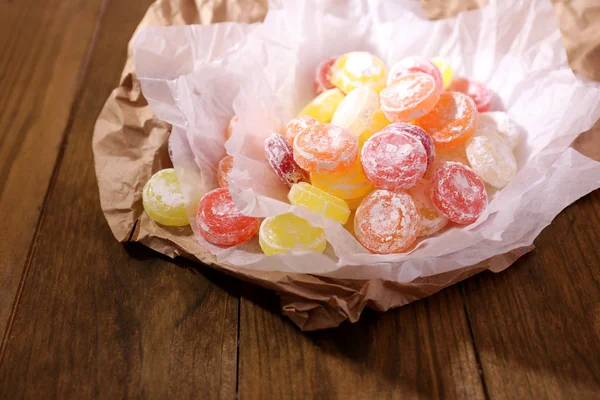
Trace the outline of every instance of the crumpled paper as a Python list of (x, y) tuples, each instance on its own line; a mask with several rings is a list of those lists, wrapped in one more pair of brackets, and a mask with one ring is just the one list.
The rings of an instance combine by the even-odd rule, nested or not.
[[(487, 268), (500, 271), (529, 249), (533, 239), (563, 207), (600, 185), (598, 163), (567, 146), (598, 117), (598, 86), (577, 80), (569, 71), (550, 4), (542, 1), (499, 5), (493, 2), (481, 10), (461, 14), (458, 19), (433, 22), (420, 19), (414, 2), (360, 2), (341, 9), (332, 3), (277, 2), (263, 25), (228, 24), (208, 27), (159, 28), (140, 31), (136, 41), (136, 66), (148, 101), (159, 116), (174, 125), (172, 140), (176, 170), (184, 184), (191, 214), (202, 192), (214, 187), (214, 164), (224, 154), (222, 131), (232, 113), (239, 113), (241, 122), (227, 146), (228, 152), (235, 155), (237, 171), (232, 188), (238, 203), (245, 211), (261, 216), (284, 212), (290, 206), (281, 202), (276, 190), (253, 172), (263, 164), (256, 149), (243, 145), (245, 136), (268, 134), (297, 111), (301, 103), (308, 100), (313, 65), (323, 57), (357, 49), (369, 49), (390, 62), (406, 54), (443, 55), (460, 67), (458, 72), (487, 82), (495, 90), (515, 119), (530, 132), (518, 155), (521, 168), (515, 182), (495, 196), (485, 216), (469, 230), (453, 230), (433, 239), (444, 246), (423, 245), (407, 256), (376, 256), (352, 251), (336, 236), (343, 233), (313, 215), (303, 215), (326, 229), (333, 248), (324, 256), (263, 257), (248, 246), (213, 255), (195, 241), (189, 229), (162, 228), (149, 221), (141, 211), (141, 188), (151, 173), (168, 165), (165, 146), (168, 129), (149, 115), (133, 76), (127, 73), (97, 122), (94, 145), (103, 210), (118, 240), (137, 240), (168, 255), (187, 255), (212, 264), (237, 276), (281, 292), (284, 313), (305, 330), (335, 326), (345, 320), (356, 321), (365, 305), (383, 311), (421, 298)], [(328, 33), (319, 29), (308, 32), (305, 25), (314, 23), (315, 11), (338, 37), (350, 20), (359, 28), (344, 36), (344, 43), (314, 39)], [(373, 38), (402, 39), (402, 46), (381, 46)], [(328, 274), (327, 278), (275, 270), (307, 271)], [(422, 46), (423, 35), (443, 45)], [(242, 269), (230, 266), (224, 260), (245, 264)], [(474, 50), (484, 56), (473, 61), (470, 55)], [(483, 18), (494, 21), (481, 30)], [(510, 224), (518, 211), (519, 224)], [(466, 236), (477, 239), (464, 246)], [(297, 54), (310, 54), (308, 58), (297, 59)], [(124, 176), (119, 175), (124, 166), (129, 168)], [(157, 3), (159, 14), (167, 11)], [(490, 229), (500, 223), (502, 231)], [(534, 102), (544, 107), (529, 108)], [(131, 105), (140, 102), (134, 113)], [(434, 252), (440, 246), (445, 253)], [(575, 107), (568, 100), (577, 99)], [(454, 247), (444, 248), (447, 241)]]

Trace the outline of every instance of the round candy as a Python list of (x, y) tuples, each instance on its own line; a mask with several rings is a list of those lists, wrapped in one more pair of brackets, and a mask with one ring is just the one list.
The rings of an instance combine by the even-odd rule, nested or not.
[(233, 246), (244, 242), (250, 239), (258, 232), (259, 226), (259, 219), (240, 214), (231, 197), (227, 188), (219, 188), (206, 193), (201, 200), (196, 222), (199, 231), (202, 237), (209, 242), (219, 246)]
[(469, 224), (475, 222), (484, 210), (487, 204), (487, 196), (485, 186), (482, 180), (469, 168), (462, 164), (454, 162), (444, 162), (437, 167), (432, 176), (431, 181), (431, 199), (433, 203), (441, 213), (451, 221), (460, 224)]
[(323, 229), (310, 225), (307, 221), (290, 213), (286, 213), (278, 216), (266, 218), (261, 224), (259, 232), (259, 243), (263, 251), (267, 255), (280, 254), (299, 251), (309, 251), (322, 252), (325, 250), (327, 243)]
[(362, 150), (361, 159), (365, 176), (378, 188), (390, 190), (400, 190), (407, 189), (415, 185), (423, 176), (427, 167), (427, 154), (420, 140), (408, 133), (400, 126), (390, 125), (380, 132), (371, 137), (365, 144)]
[(505, 140), (513, 150), (518, 146), (521, 134), (521, 129), (517, 123), (512, 120), (506, 112), (485, 112), (479, 114), (479, 116), (476, 134), (482, 133), (483, 134), (489, 130), (495, 132)]
[(343, 200), (329, 194), (307, 183), (302, 183), (304, 182), (293, 185), (288, 194), (288, 200), (294, 205), (306, 208), (316, 213), (340, 223), (345, 224), (350, 214), (350, 210), (348, 206)]
[(237, 115), (233, 117), (232, 118), (229, 123), (225, 130), (225, 135), (226, 139), (229, 139), (231, 137), (235, 124), (239, 121), (239, 117)]
[(298, 116), (309, 116), (322, 123), (329, 123), (331, 120), (339, 104), (344, 98), (344, 94), (339, 88), (335, 88), (323, 92), (302, 109)]
[(466, 154), (470, 164), (477, 175), (486, 182), (497, 188), (504, 188), (516, 174), (517, 168), (517, 163), (510, 147), (501, 137), (492, 131), (488, 131), (485, 135), (478, 135), (470, 139), (466, 146)]
[(274, 133), (265, 140), (265, 152), (267, 160), (278, 177), (289, 187), (296, 183), (308, 181), (308, 174), (300, 168), (300, 166), (294, 161), (292, 145), (289, 142), (284, 136), (277, 133)]
[(334, 174), (327, 174), (311, 173), (310, 178), (312, 185), (333, 195), (344, 200), (349, 199), (353, 199), (364, 196), (374, 189), (373, 185), (367, 178), (363, 171), (362, 165), (358, 156), (355, 162), (348, 170)]
[(166, 226), (184, 226), (189, 225), (188, 216), (186, 210), (184, 198), (174, 168), (168, 168), (160, 171), (154, 174), (144, 186), (142, 194), (143, 206), (146, 213), (152, 220)]
[(456, 92), (445, 92), (440, 95), (438, 102), (431, 112), (415, 121), (415, 123), (423, 128), (433, 139), (437, 149), (450, 148), (466, 142), (473, 134), (476, 128), (478, 113), (474, 101), (468, 96), (464, 94)]
[(349, 129), (358, 137), (366, 130), (370, 127), (376, 112), (379, 107), (379, 98), (376, 92), (372, 89), (368, 87), (359, 87), (350, 92), (339, 105), (332, 119), (331, 123), (338, 126)]
[(385, 116), (378, 104), (377, 110), (374, 115), (371, 124), (359, 137), (359, 148), (362, 148), (367, 140), (376, 133), (380, 132), (385, 127), (391, 123)]
[(490, 111), (492, 99), (492, 93), (483, 83), (465, 78), (460, 77), (454, 79), (448, 89), (450, 91), (460, 92), (469, 96), (473, 99), (479, 112), (485, 112)]
[(294, 140), (298, 134), (307, 128), (316, 125), (320, 123), (313, 118), (309, 116), (302, 116), (293, 119), (289, 121), (285, 128), (285, 136), (292, 145)]
[(388, 125), (383, 131), (388, 132), (401, 132), (412, 135), (420, 141), (424, 148), (427, 156), (427, 165), (426, 169), (429, 170), (434, 161), (436, 152), (435, 151), (435, 146), (432, 138), (421, 128), (415, 125), (410, 124), (408, 123), (399, 122)]
[(407, 73), (420, 72), (427, 74), (433, 77), (440, 92), (444, 90), (443, 78), (437, 66), (430, 61), (420, 57), (408, 57), (396, 63), (390, 71), (387, 82), (388, 86), (395, 82), (399, 77)]
[(440, 58), (434, 58), (430, 60), (438, 69), (442, 75), (443, 83), (443, 88), (448, 88), (452, 82), (454, 73), (450, 65), (444, 60)]
[(368, 52), (350, 52), (339, 57), (332, 66), (331, 73), (331, 82), (345, 93), (350, 93), (353, 89), (363, 86), (369, 86), (378, 93), (385, 87), (386, 81), (386, 68), (383, 61)]
[(449, 149), (436, 149), (436, 154), (433, 163), (426, 173), (424, 177), (430, 179), (431, 175), (440, 164), (444, 162), (449, 161), (458, 162), (468, 166), (470, 165), (466, 156), (465, 143)]
[(227, 188), (229, 184), (228, 176), (232, 169), (233, 169), (234, 163), (233, 157), (228, 155), (219, 161), (217, 168), (217, 179), (218, 183), (221, 188)]
[(294, 153), (294, 158), (300, 167), (308, 171), (326, 174), (341, 172), (350, 168), (354, 163), (357, 157), (358, 147), (358, 141), (355, 135), (351, 131), (334, 125), (326, 124), (320, 124), (307, 128), (296, 136), (293, 147)]
[(365, 198), (357, 209), (354, 221), (354, 228), (355, 236), (362, 245), (373, 253), (385, 254), (402, 252), (412, 245), (416, 240), (421, 224), (421, 216), (412, 198), (406, 192), (395, 192), (384, 190), (376, 190)]
[(423, 116), (430, 112), (436, 105), (440, 96), (440, 92), (437, 86), (434, 78), (430, 75), (419, 72), (405, 74), (397, 78), (393, 84), (387, 87), (382, 91), (380, 96), (381, 108), (387, 119), (393, 122), (401, 121), (408, 122)]
[(430, 181), (426, 179), (423, 179), (412, 188), (408, 190), (408, 194), (412, 197), (421, 215), (421, 226), (418, 235), (420, 237), (430, 236), (438, 232), (448, 224), (449, 220), (442, 214), (437, 209), (433, 204), (430, 197), (431, 187)]
[(320, 94), (326, 90), (335, 88), (335, 85), (331, 81), (331, 69), (336, 59), (335, 58), (331, 58), (323, 61), (317, 66), (315, 79), (314, 83), (314, 87), (316, 94)]

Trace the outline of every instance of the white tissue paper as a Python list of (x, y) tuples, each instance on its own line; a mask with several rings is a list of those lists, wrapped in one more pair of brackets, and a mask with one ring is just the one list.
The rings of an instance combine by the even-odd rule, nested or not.
[[(600, 164), (569, 147), (573, 140), (600, 117), (600, 85), (576, 77), (569, 68), (550, 0), (493, 0), (481, 9), (461, 13), (457, 18), (430, 22), (419, 15), (420, 7), (416, 1), (353, 0), (311, 1), (271, 1), (264, 23), (251, 25), (230, 23), (203, 26), (143, 28), (134, 39), (134, 61), (144, 94), (157, 116), (173, 125), (171, 141), (172, 159), (186, 197), (191, 224), (199, 243), (217, 256), (218, 262), (251, 269), (309, 273), (343, 278), (378, 279), (403, 282), (472, 265), (531, 243), (564, 207), (600, 186)], [(422, 241), (407, 254), (374, 255), (369, 253), (339, 224), (287, 203), (287, 189), (269, 167), (264, 155), (264, 139), (278, 130), (314, 97), (313, 82), (316, 65), (324, 59), (360, 49), (374, 53), (390, 66), (407, 56), (442, 57), (452, 65), (457, 75), (482, 81), (497, 94), (491, 110), (505, 110), (526, 131), (515, 153), (520, 170), (508, 186), (493, 195), (484, 214), (471, 226), (451, 229)], [(227, 153), (234, 157), (235, 166), (230, 176), (230, 192), (242, 213), (262, 218), (291, 211), (325, 230), (329, 245), (325, 253), (300, 253), (271, 256), (263, 255), (256, 240), (226, 250), (206, 242), (196, 231), (195, 216), (202, 195), (216, 187), (216, 164)], [(226, 143), (224, 131), (232, 115), (240, 116), (230, 139)]]

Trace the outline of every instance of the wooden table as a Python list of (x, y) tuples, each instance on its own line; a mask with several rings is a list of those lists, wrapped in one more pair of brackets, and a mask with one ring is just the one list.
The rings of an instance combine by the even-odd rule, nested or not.
[(174, 262), (138, 245), (120, 245), (112, 236), (100, 210), (91, 149), (92, 130), (98, 114), (118, 79), (126, 54), (126, 43), (152, 0), (4, 0), (0, 2), (0, 209), (3, 221), (0, 248), (0, 399), (39, 398), (236, 398), (363, 398), (599, 398), (600, 390), (600, 191), (590, 194), (563, 211), (535, 242), (537, 248), (502, 274), (484, 273), (423, 300), (384, 314), (366, 312), (360, 321), (332, 330), (305, 334), (281, 315), (276, 294), (217, 273), (207, 267), (178, 260)]

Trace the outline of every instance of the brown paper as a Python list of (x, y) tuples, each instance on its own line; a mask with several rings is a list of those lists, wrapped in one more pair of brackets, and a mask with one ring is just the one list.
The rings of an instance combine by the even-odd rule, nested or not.
[[(113, 91), (99, 117), (94, 132), (93, 147), (102, 209), (114, 235), (121, 242), (136, 241), (170, 257), (182, 256), (205, 263), (226, 273), (280, 293), (283, 312), (304, 331), (334, 327), (346, 320), (356, 322), (365, 307), (385, 311), (428, 296), (442, 289), (487, 269), (497, 272), (504, 270), (534, 246), (522, 248), (495, 257), (473, 266), (405, 283), (399, 283), (380, 280), (343, 280), (310, 275), (275, 272), (254, 271), (216, 263), (214, 256), (196, 242), (190, 228), (168, 228), (153, 223), (143, 212), (141, 193), (143, 186), (154, 172), (171, 166), (167, 151), (167, 141), (171, 128), (155, 117), (143, 96), (134, 72), (130, 44), (127, 62), (118, 88)], [(158, 26), (192, 24), (207, 24), (225, 21), (254, 22), (262, 20), (267, 10), (267, 0), (158, 0), (149, 9), (140, 26)], [(571, 64), (576, 71), (590, 78), (600, 79), (600, 35), (593, 36), (593, 32), (600, 33), (600, 21), (585, 16), (594, 13), (594, 0), (577, 0), (567, 4), (555, 3)], [(453, 15), (462, 10), (483, 5), (485, 0), (422, 0), (425, 13), (429, 18), (441, 18)], [(600, 160), (600, 122), (594, 128), (577, 139), (573, 146), (589, 157)], [(589, 41), (588, 37), (597, 37), (596, 41)]]

